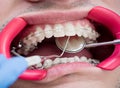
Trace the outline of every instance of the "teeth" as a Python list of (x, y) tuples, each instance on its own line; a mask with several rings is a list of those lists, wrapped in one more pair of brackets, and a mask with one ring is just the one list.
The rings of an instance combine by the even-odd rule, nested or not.
[(52, 66), (53, 61), (51, 59), (47, 59), (46, 61), (45, 59), (43, 66), (44, 68), (48, 68)]
[(61, 60), (60, 62), (60, 58), (56, 58), (53, 62), (53, 65), (60, 64)]
[(82, 36), (83, 34), (84, 27), (82, 26), (78, 23), (77, 22), (75, 29), (76, 33), (78, 36)]
[(64, 29), (63, 25), (61, 24), (55, 24), (54, 27), (53, 31), (54, 35), (54, 37), (64, 37), (65, 36)]
[(35, 30), (37, 31), (33, 32), (27, 36), (27, 37), (22, 40), (21, 40), (23, 44), (24, 44), (22, 48), (19, 49), (22, 49), (17, 51), (19, 51), (23, 54), (25, 55), (31, 51), (34, 50), (38, 43), (40, 43), (46, 38), (44, 37), (49, 38), (53, 37), (51, 36), (57, 37), (72, 36), (78, 35), (80, 37), (82, 36), (91, 40), (96, 40), (97, 37), (99, 37), (99, 34), (95, 31), (93, 27), (86, 24), (87, 25), (82, 25), (80, 24), (82, 23), (78, 22), (75, 24), (74, 24), (71, 22), (66, 22), (68, 23), (58, 24), (51, 25), (49, 24), (45, 25), (45, 26), (44, 30), (41, 26), (36, 26)]
[(43, 29), (40, 27), (36, 27), (36, 30), (34, 34), (37, 39), (38, 42), (42, 42), (43, 39), (44, 41), (45, 35)]
[(87, 62), (87, 58), (84, 56), (83, 55), (80, 59), (81, 62)]
[[(55, 65), (62, 64), (70, 63), (77, 62), (85, 62), (90, 63), (94, 65), (96, 65), (100, 62), (98, 60), (92, 59), (91, 58), (87, 59), (87, 57), (83, 56), (79, 58), (78, 56), (74, 56), (76, 57), (72, 57), (66, 58), (68, 57), (61, 58), (57, 58), (52, 61), (51, 59), (48, 59), (43, 62), (43, 65), (40, 63), (34, 66), (36, 67), (33, 67), (37, 69), (48, 68), (49, 68)], [(32, 66), (31, 68), (28, 69), (33, 69), (33, 68)]]
[(51, 26), (49, 25), (45, 25), (45, 29), (44, 30), (46, 38), (51, 38), (53, 35), (53, 31)]
[(70, 63), (75, 62), (74, 58), (70, 57), (72, 58), (68, 58), (68, 62)]
[(61, 58), (60, 61), (60, 63), (64, 63), (62, 64), (69, 62), (68, 59), (69, 58)]
[(67, 36), (73, 36), (77, 33), (75, 33), (75, 28), (72, 23), (69, 22), (65, 24), (65, 29), (64, 29), (66, 37)]
[(25, 59), (27, 62), (29, 67), (30, 66), (37, 64), (41, 62), (41, 58), (38, 56), (30, 56), (32, 57), (28, 57)]
[(75, 56), (74, 58), (75, 62), (80, 62), (80, 60), (78, 56)]

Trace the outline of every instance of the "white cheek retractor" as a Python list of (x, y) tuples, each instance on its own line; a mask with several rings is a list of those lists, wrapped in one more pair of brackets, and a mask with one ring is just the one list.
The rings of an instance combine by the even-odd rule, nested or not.
[(118, 39), (111, 41), (104, 42), (94, 43), (87, 44), (84, 38), (82, 37), (75, 37), (75, 39), (70, 37), (71, 36), (67, 37), (64, 39), (60, 38), (56, 38), (55, 42), (56, 42), (57, 47), (63, 51), (64, 49), (64, 52), (71, 53), (76, 53), (81, 51), (85, 48), (88, 48), (101, 46), (115, 44), (120, 44), (120, 39)]

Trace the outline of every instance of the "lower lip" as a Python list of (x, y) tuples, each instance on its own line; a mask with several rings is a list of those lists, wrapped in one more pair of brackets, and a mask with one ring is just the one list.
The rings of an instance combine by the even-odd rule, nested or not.
[(44, 82), (44, 83), (55, 80), (63, 76), (68, 75), (73, 73), (77, 73), (84, 74), (90, 72), (91, 69), (97, 72), (97, 71), (101, 71), (101, 69), (96, 67), (91, 64), (84, 62), (79, 63), (81, 62), (73, 62), (75, 63), (70, 63), (57, 65), (52, 67), (47, 70), (47, 74), (46, 78), (40, 81), (40, 82)]

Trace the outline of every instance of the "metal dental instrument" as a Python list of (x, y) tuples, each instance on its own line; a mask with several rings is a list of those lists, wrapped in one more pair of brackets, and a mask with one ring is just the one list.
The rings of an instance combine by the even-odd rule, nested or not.
[[(82, 37), (78, 37), (78, 39), (77, 40), (79, 39), (79, 41), (77, 41), (73, 40), (76, 41), (72, 43), (74, 44), (71, 44), (69, 41), (68, 44), (66, 44), (60, 43), (63, 42), (63, 41), (60, 42), (60, 41), (56, 39), (56, 45), (57, 45), (59, 49), (64, 50), (64, 45), (70, 46), (73, 48), (67, 47), (65, 51), (65, 52), (70, 53), (76, 53), (81, 51), (85, 48), (88, 48), (101, 46), (115, 44), (120, 44), (120, 39), (117, 39), (112, 41), (102, 42), (98, 43), (94, 43), (86, 44), (85, 39)], [(69, 40), (70, 42), (70, 37)], [(77, 43), (75, 44), (73, 43)], [(68, 40), (68, 39), (67, 38), (67, 40)], [(70, 44), (69, 45), (69, 43), (70, 43)]]

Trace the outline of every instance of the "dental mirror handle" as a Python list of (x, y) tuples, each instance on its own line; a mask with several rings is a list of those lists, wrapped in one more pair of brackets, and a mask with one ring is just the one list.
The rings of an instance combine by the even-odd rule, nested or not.
[(116, 39), (116, 40), (105, 42), (96, 43), (88, 44), (85, 45), (86, 48), (94, 47), (107, 45), (116, 44), (120, 44), (120, 39)]

